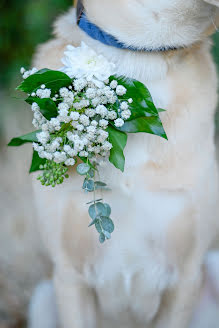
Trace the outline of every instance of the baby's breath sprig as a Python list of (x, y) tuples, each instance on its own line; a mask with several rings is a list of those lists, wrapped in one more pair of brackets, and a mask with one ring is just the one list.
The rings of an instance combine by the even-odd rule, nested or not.
[(95, 226), (99, 234), (99, 239), (101, 243), (109, 239), (114, 229), (114, 224), (110, 217), (111, 209), (109, 205), (103, 202), (103, 199), (96, 199), (97, 190), (107, 190), (107, 183), (95, 179), (99, 169), (97, 163), (103, 160), (107, 163), (111, 163), (123, 172), (125, 167), (124, 149), (127, 143), (127, 133), (136, 133), (141, 132), (153, 134), (167, 139), (166, 135), (161, 122), (158, 111), (147, 88), (140, 82), (129, 78), (115, 76), (116, 66), (101, 55), (96, 53), (83, 42), (79, 48), (68, 46), (62, 60), (64, 67), (58, 71), (43, 69), (39, 71), (35, 68), (27, 71), (22, 67), (21, 72), (24, 80), (17, 89), (28, 94), (26, 101), (32, 108), (35, 131), (11, 140), (8, 146), (19, 146), (27, 142), (31, 142), (34, 150), (30, 172), (41, 170), (42, 172), (38, 178), (43, 185), (53, 187), (64, 182), (68, 176), (67, 172), (69, 167), (76, 165), (78, 158), (84, 162), (77, 166), (77, 172), (84, 177), (83, 190), (88, 193), (93, 193), (93, 199), (89, 204), (89, 213), (91, 220), (90, 226)]

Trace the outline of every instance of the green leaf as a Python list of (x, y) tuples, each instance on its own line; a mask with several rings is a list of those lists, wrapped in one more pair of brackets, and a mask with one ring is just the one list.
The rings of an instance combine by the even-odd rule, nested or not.
[(29, 97), (25, 100), (28, 104), (37, 103), (40, 108), (40, 111), (44, 117), (48, 120), (49, 120), (52, 118), (57, 117), (58, 113), (58, 111), (55, 103), (52, 99), (46, 98), (41, 99), (36, 97)]
[(89, 164), (81, 163), (83, 164), (79, 164), (77, 167), (77, 170), (78, 174), (82, 175), (86, 175), (89, 171), (90, 170), (90, 166)]
[(34, 150), (33, 154), (31, 166), (29, 172), (30, 173), (36, 172), (36, 171), (40, 170), (40, 166), (45, 164), (46, 160), (47, 159), (44, 159), (40, 158), (37, 152), (35, 151)]
[(100, 216), (106, 216), (107, 212), (105, 207), (103, 203), (99, 202), (95, 204), (94, 204), (89, 207), (89, 211), (88, 211), (90, 216), (93, 220)]
[(161, 108), (157, 108), (158, 112), (160, 113), (161, 112), (165, 112), (166, 110)]
[(122, 97), (118, 96), (120, 100), (126, 100), (130, 98), (134, 99), (133, 100), (133, 103), (129, 104), (129, 107), (132, 113), (130, 118), (128, 120), (132, 120), (139, 117), (145, 116), (149, 117), (150, 116), (158, 116), (158, 111), (155, 106), (152, 99), (151, 95), (149, 91), (144, 84), (134, 79), (119, 77), (112, 76), (109, 80), (114, 80), (114, 79), (118, 81), (119, 85), (123, 85), (127, 90), (126, 94)]
[(165, 132), (161, 121), (159, 117), (157, 116), (152, 116), (150, 117), (141, 117), (131, 121), (126, 121), (125, 124), (118, 130), (128, 133), (134, 133), (143, 132), (151, 134), (157, 135), (167, 140), (167, 136)]
[(107, 130), (109, 134), (109, 140), (113, 147), (112, 148), (110, 151), (110, 155), (109, 160), (115, 167), (119, 169), (123, 172), (124, 170), (125, 162), (125, 158), (123, 152), (125, 147), (127, 143), (127, 137), (126, 133), (116, 130), (114, 127), (110, 126), (107, 129)]
[(30, 76), (22, 82), (20, 86), (17, 87), (17, 89), (30, 94), (40, 88), (43, 83), (47, 88), (51, 89), (53, 93), (54, 93), (58, 92), (60, 88), (65, 87), (71, 85), (72, 81), (69, 76), (62, 72), (46, 69), (44, 69)]
[(20, 146), (26, 143), (38, 142), (36, 135), (37, 133), (41, 132), (41, 130), (37, 130), (37, 131), (32, 132), (19, 137), (13, 138), (8, 144), (8, 146)]
[(103, 230), (108, 232), (111, 233), (114, 231), (114, 224), (112, 220), (108, 217), (102, 217), (101, 215), (101, 223)]

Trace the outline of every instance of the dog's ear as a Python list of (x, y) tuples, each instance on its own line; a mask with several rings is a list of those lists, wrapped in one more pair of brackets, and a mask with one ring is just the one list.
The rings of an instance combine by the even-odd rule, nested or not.
[(212, 5), (214, 5), (218, 7), (219, 7), (219, 0), (203, 0), (206, 2)]

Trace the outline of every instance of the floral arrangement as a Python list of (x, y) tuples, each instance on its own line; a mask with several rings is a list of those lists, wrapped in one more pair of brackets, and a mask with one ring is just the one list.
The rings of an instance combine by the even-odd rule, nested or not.
[(95, 226), (99, 234), (99, 239), (101, 243), (111, 238), (111, 234), (114, 230), (114, 224), (111, 218), (111, 209), (109, 204), (104, 203), (102, 199), (96, 199), (96, 191), (100, 189), (108, 189), (107, 184), (96, 179), (99, 166), (108, 161), (112, 163), (117, 169), (124, 171), (125, 163), (124, 151), (127, 141), (127, 133), (136, 133), (143, 132), (153, 134), (167, 139), (166, 135), (159, 117), (159, 112), (164, 110), (156, 108), (148, 90), (141, 82), (121, 76), (116, 76), (116, 69), (115, 65), (102, 56), (96, 53), (83, 42), (80, 47), (68, 46), (62, 60), (63, 67), (57, 71), (46, 69), (38, 70), (34, 68), (28, 71), (23, 68), (20, 70), (24, 80), (17, 89), (29, 94), (25, 101), (30, 104), (33, 112), (33, 124), (37, 131), (10, 140), (9, 146), (19, 146), (25, 143), (31, 142), (33, 146), (33, 157), (30, 172), (42, 171), (38, 178), (43, 185), (55, 187), (69, 177), (68, 168), (77, 164), (77, 173), (84, 177), (83, 188), (86, 192), (93, 193), (93, 200), (89, 203), (89, 214), (91, 218), (90, 226)]

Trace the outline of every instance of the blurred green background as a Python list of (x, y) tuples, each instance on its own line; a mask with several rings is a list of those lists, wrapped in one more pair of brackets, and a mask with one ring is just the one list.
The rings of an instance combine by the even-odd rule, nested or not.
[(68, 7), (72, 5), (72, 0), (4, 0), (0, 0), (0, 61), (0, 80), (1, 86), (7, 88), (13, 80), (20, 67), (23, 66), (28, 67), (30, 64), (32, 54), (36, 45), (45, 41), (51, 36), (51, 26), (55, 17), (65, 11)]

